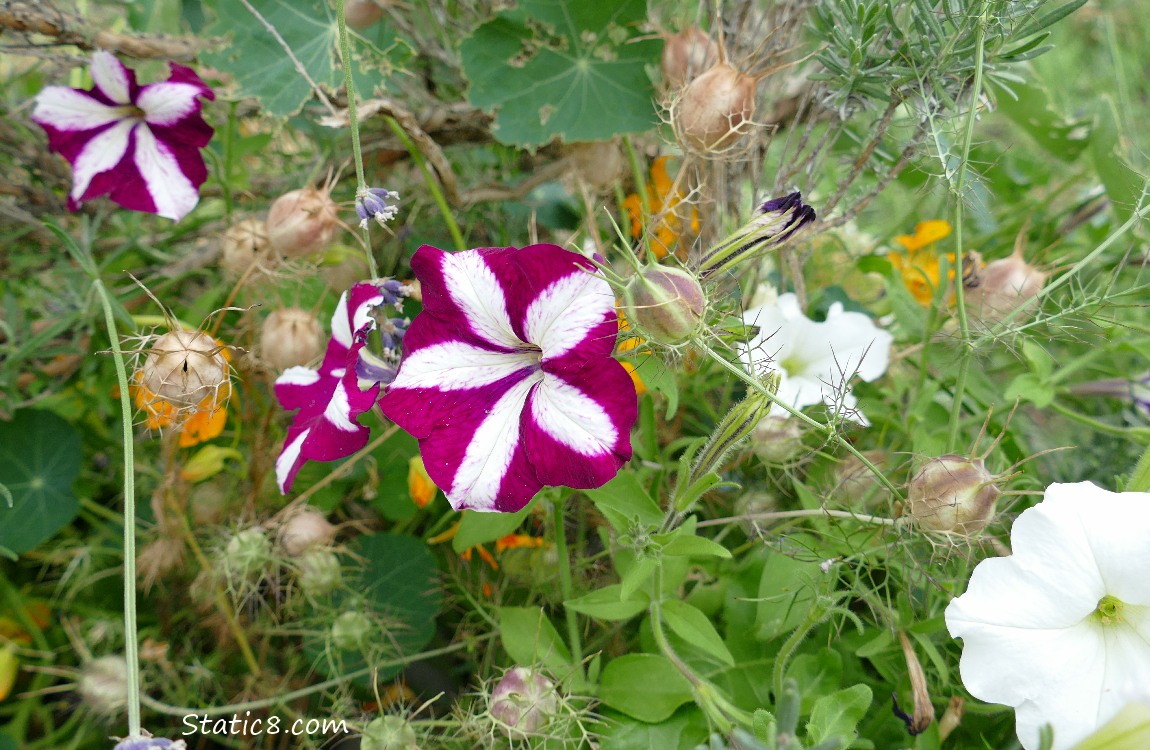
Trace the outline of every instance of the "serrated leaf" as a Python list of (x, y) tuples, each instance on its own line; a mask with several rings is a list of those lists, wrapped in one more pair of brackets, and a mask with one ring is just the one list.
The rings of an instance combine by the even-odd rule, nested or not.
[(539, 146), (558, 136), (568, 142), (606, 140), (618, 134), (648, 130), (658, 121), (653, 105), (654, 91), (645, 66), (657, 64), (662, 42), (654, 39), (636, 40), (638, 25), (646, 20), (646, 0), (623, 0), (614, 4), (579, 0), (521, 0), (514, 8), (497, 14), (496, 18), (478, 27), (462, 44), (460, 50), (464, 72), (471, 84), (467, 95), (472, 104), (497, 114), (493, 130), (497, 140), (510, 145)]
[(690, 684), (668, 659), (652, 654), (628, 654), (615, 659), (607, 664), (602, 673), (598, 698), (602, 703), (636, 719), (651, 723), (661, 722), (669, 718), (679, 706), (692, 700), (692, 690)]
[(661, 604), (661, 614), (668, 627), (677, 635), (684, 640), (721, 661), (729, 666), (734, 666), (734, 659), (721, 637), (707, 616), (691, 605), (676, 599), (669, 599)]
[[(282, 46), (261, 21), (241, 3), (234, 0), (205, 0), (205, 4), (215, 12), (216, 22), (206, 31), (208, 35), (229, 36), (230, 44), (222, 50), (202, 55), (203, 62), (233, 76), (239, 86), (241, 95), (257, 98), (266, 112), (283, 118), (298, 113), (314, 92)], [(340, 74), (335, 62), (337, 28), (331, 5), (321, 0), (250, 0), (251, 4), (283, 40), (312, 80), (319, 85), (333, 86)]]
[(523, 665), (542, 664), (561, 676), (571, 669), (572, 659), (567, 646), (543, 610), (537, 607), (503, 607), (498, 610), (501, 639), (505, 649), (514, 662)]
[(842, 737), (847, 741), (841, 747), (847, 747), (854, 739), (857, 724), (864, 717), (872, 702), (872, 691), (866, 684), (857, 684), (849, 688), (825, 695), (816, 701), (812, 709), (810, 720), (807, 725), (808, 740), (812, 744), (818, 744), (836, 737)]
[(12, 506), (8, 508), (7, 501), (0, 503), (0, 545), (18, 554), (32, 550), (72, 521), (79, 511), (79, 504), (71, 486), (80, 470), (82, 453), (80, 436), (68, 422), (49, 411), (24, 409), (16, 411), (11, 421), (0, 423), (0, 481), (12, 495)]
[(636, 591), (624, 600), (622, 585), (613, 583), (577, 598), (565, 601), (564, 606), (578, 613), (601, 620), (615, 621), (627, 620), (645, 611), (649, 605), (649, 597), (643, 592)]

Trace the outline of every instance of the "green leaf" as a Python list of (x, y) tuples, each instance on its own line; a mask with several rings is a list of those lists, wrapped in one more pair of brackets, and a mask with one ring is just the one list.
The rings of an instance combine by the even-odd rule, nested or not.
[(501, 639), (505, 649), (512, 660), (521, 665), (542, 664), (561, 676), (572, 669), (572, 660), (569, 650), (557, 631), (540, 607), (503, 607), (498, 610)]
[(26, 409), (15, 411), (12, 421), (0, 422), (0, 481), (12, 496), (12, 506), (8, 507), (7, 502), (0, 503), (0, 545), (20, 554), (33, 549), (54, 535), (73, 520), (79, 512), (79, 503), (72, 489), (73, 482), (80, 471), (82, 455), (80, 436), (70, 424), (52, 412)]
[(620, 590), (620, 600), (629, 600), (651, 578), (659, 563), (654, 557), (643, 557), (635, 560), (634, 564), (625, 570), (620, 570), (621, 579)]
[[(298, 113), (313, 94), (310, 84), (300, 73), (282, 45), (256, 16), (237, 0), (205, 0), (205, 4), (215, 12), (216, 22), (206, 31), (207, 35), (228, 35), (231, 43), (225, 49), (201, 55), (203, 62), (233, 76), (238, 84), (241, 95), (257, 98), (264, 110), (276, 116), (287, 117)], [(250, 0), (251, 4), (275, 30), (316, 84), (331, 87), (341, 75), (335, 64), (337, 31), (336, 22), (330, 5), (322, 0)]]
[(1021, 399), (1029, 402), (1040, 408), (1048, 406), (1053, 402), (1055, 395), (1055, 389), (1034, 373), (1024, 373), (1015, 377), (1007, 387), (1004, 396), (1009, 401), (1016, 399)]
[(660, 393), (665, 399), (666, 403), (665, 419), (671, 420), (677, 411), (679, 402), (678, 379), (675, 371), (668, 367), (661, 358), (649, 355), (630, 358), (630, 362), (636, 367), (636, 373), (650, 392)]
[(646, 610), (649, 605), (649, 598), (644, 592), (634, 591), (630, 597), (624, 599), (622, 585), (612, 584), (593, 591), (583, 596), (563, 602), (565, 607), (581, 614), (601, 620), (616, 621), (628, 620)]
[(648, 494), (635, 474), (624, 471), (602, 487), (584, 491), (617, 532), (626, 532), (635, 520), (642, 524), (653, 527), (661, 524), (665, 514)]
[(1131, 218), (1140, 200), (1146, 179), (1129, 166), (1120, 143), (1119, 119), (1113, 101), (1105, 95), (1095, 124), (1095, 135), (1090, 146), (1095, 168), (1104, 186), (1112, 208), (1119, 221), (1124, 222)]
[(814, 597), (810, 582), (821, 572), (817, 562), (804, 562), (778, 552), (774, 552), (767, 557), (760, 580), (756, 610), (756, 636), (763, 640), (769, 640), (797, 627), (806, 617)]
[(474, 546), (491, 542), (515, 531), (522, 523), (536, 501), (532, 500), (527, 506), (515, 513), (487, 513), (468, 510), (462, 511), (460, 525), (452, 541), (453, 551), (460, 553)]
[(1090, 127), (1086, 121), (1073, 120), (1055, 111), (1047, 89), (1036, 83), (1012, 85), (1011, 89), (1017, 98), (1006, 95), (998, 96), (998, 109), (1031, 136), (1038, 145), (1051, 155), (1065, 162), (1074, 161), (1090, 143)]
[(1128, 705), (1101, 728), (1082, 742), (1074, 747), (1073, 750), (1143, 750), (1150, 746), (1150, 708), (1144, 703), (1136, 702)]
[(602, 750), (693, 750), (706, 739), (708, 732), (706, 718), (696, 706), (689, 706), (676, 711), (671, 718), (656, 724), (638, 721), (608, 709), (603, 710), (603, 727), (599, 733)]
[(857, 684), (853, 686), (822, 697), (815, 702), (807, 727), (808, 739), (811, 744), (818, 744), (836, 737), (843, 737), (846, 741), (843, 748), (853, 742), (858, 722), (864, 717), (872, 702), (872, 691), (866, 684)]
[(510, 145), (541, 146), (557, 136), (568, 142), (606, 140), (620, 133), (646, 131), (658, 122), (653, 105), (654, 91), (645, 66), (657, 64), (662, 45), (658, 39), (635, 39), (647, 16), (645, 0), (622, 0), (613, 4), (580, 0), (521, 0), (512, 9), (500, 12), (494, 19), (478, 27), (460, 46), (463, 69), (471, 84), (467, 95), (472, 104), (497, 114), (493, 130), (497, 140)]
[(734, 666), (734, 658), (707, 616), (691, 605), (676, 599), (670, 599), (662, 603), (660, 609), (664, 620), (670, 629), (681, 638), (730, 666)]
[(628, 654), (612, 660), (603, 670), (600, 683), (599, 698), (602, 703), (641, 721), (657, 723), (668, 719), (678, 707), (692, 700), (691, 685), (667, 658), (652, 654)]

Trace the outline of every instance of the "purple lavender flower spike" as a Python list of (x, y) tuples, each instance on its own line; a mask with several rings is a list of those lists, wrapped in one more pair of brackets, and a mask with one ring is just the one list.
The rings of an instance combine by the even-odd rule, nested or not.
[(208, 175), (200, 150), (210, 141), (214, 130), (202, 120), (200, 96), (214, 100), (213, 91), (190, 69), (170, 62), (170, 79), (139, 87), (134, 72), (123, 65), (110, 52), (95, 51), (90, 68), (94, 86), (89, 91), (51, 85), (38, 94), (32, 117), (48, 134), (50, 148), (65, 157), (73, 167), (73, 185), (68, 198), (68, 210), (76, 210), (82, 202), (104, 195), (126, 208), (179, 220), (193, 209), (198, 201), (198, 190)]
[(545, 484), (593, 489), (609, 481), (631, 456), (630, 431), (638, 414), (635, 390), (627, 371), (611, 356), (618, 330), (614, 293), (589, 260), (556, 246), (543, 244), (519, 248), (487, 248), (450, 253), (425, 245), (416, 252), (411, 265), (422, 286), (424, 308), (404, 335), (404, 355), (397, 375), (380, 402), (384, 414), (418, 439), (426, 470), (456, 509), (508, 512), (521, 510)]

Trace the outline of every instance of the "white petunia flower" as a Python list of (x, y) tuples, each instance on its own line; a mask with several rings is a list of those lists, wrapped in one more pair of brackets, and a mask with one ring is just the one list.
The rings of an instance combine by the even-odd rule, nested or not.
[(1111, 719), (1128, 704), (1143, 697), (1150, 682), (1150, 492), (1112, 493), (1088, 483), (1050, 485), (1042, 502), (1020, 514), (1011, 531), (1013, 555), (983, 560), (974, 570), (966, 593), (949, 603), (944, 616), (951, 636), (964, 639), (960, 670), (964, 686), (978, 699), (1015, 707), (1017, 736), (1027, 750), (1039, 748), (1039, 731), (1045, 723), (1054, 726), (1054, 750), (1068, 749)]
[[(785, 293), (772, 304), (748, 310), (743, 315), (744, 323), (759, 327), (759, 332), (739, 353), (745, 367), (753, 373), (761, 375), (775, 373), (781, 378), (776, 395), (779, 400), (798, 410), (822, 402), (834, 410), (840, 406), (850, 418), (865, 425), (868, 421), (855, 407), (857, 402), (846, 384), (855, 375), (868, 382), (879, 378), (887, 370), (893, 336), (877, 327), (867, 315), (856, 312), (845, 312), (840, 302), (832, 304), (823, 323), (812, 321), (803, 314), (793, 293)], [(773, 406), (771, 416), (788, 416), (779, 407)]]

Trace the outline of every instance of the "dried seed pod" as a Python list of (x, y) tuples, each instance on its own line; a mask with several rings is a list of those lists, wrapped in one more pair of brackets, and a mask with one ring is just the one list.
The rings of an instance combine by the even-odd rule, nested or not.
[(270, 243), (273, 250), (286, 257), (300, 257), (323, 252), (333, 241), (338, 223), (338, 208), (326, 190), (318, 190), (312, 187), (308, 187), (291, 191), (281, 196), (271, 205), (266, 223)]
[(308, 508), (292, 515), (285, 521), (280, 529), (279, 542), (287, 554), (294, 557), (302, 554), (310, 548), (329, 544), (335, 536), (337, 529), (319, 512)]
[(221, 267), (230, 272), (237, 274), (245, 273), (254, 266), (258, 269), (271, 269), (275, 264), (275, 257), (271, 249), (266, 224), (258, 219), (248, 218), (235, 223), (226, 230), (222, 238), (219, 259)]
[(1045, 282), (1047, 274), (1026, 263), (1017, 249), (1011, 256), (991, 262), (980, 273), (975, 284), (965, 283), (964, 289), (967, 308), (975, 319), (989, 325), (999, 322), (1016, 310), (1021, 311), (1011, 319), (1021, 323), (1033, 316), (1039, 305), (1037, 297)]
[(664, 80), (672, 90), (678, 90), (686, 83), (714, 66), (720, 59), (720, 50), (715, 41), (699, 28), (692, 26), (666, 38), (662, 56), (661, 65)]
[(757, 78), (742, 73), (726, 62), (720, 62), (689, 83), (674, 107), (672, 122), (679, 140), (693, 151), (705, 154), (723, 150), (731, 146), (749, 130), (755, 113)]
[(509, 733), (520, 737), (537, 732), (548, 724), (559, 708), (559, 695), (552, 681), (537, 671), (524, 667), (516, 667), (509, 670), (495, 687), (489, 699), (489, 712)]
[(221, 346), (211, 337), (200, 331), (175, 330), (159, 337), (152, 346), (139, 374), (139, 383), (150, 392), (151, 398), (167, 403), (176, 408), (193, 408), (212, 401), (222, 389), (226, 389), (229, 378), (229, 367)]
[(345, 7), (345, 19), (348, 26), (355, 29), (364, 29), (376, 23), (382, 18), (384, 11), (382, 5), (374, 0), (347, 0)]
[(613, 185), (623, 170), (624, 164), (623, 156), (617, 144), (613, 141), (575, 142), (568, 147), (567, 152), (575, 173), (590, 187), (597, 190), (609, 188)]
[(972, 534), (984, 529), (994, 517), (998, 498), (1002, 494), (997, 484), (998, 478), (987, 470), (981, 458), (969, 459), (955, 454), (947, 454), (927, 461), (908, 484), (907, 493), (911, 516), (927, 531)]
[(648, 339), (663, 344), (677, 344), (689, 338), (702, 327), (706, 308), (706, 298), (698, 279), (686, 270), (651, 266), (635, 275), (623, 291), (625, 318)]
[(264, 320), (261, 333), (259, 353), (263, 360), (276, 369), (281, 371), (293, 366), (305, 365), (317, 358), (324, 350), (323, 327), (315, 315), (296, 306), (275, 311)]
[(102, 718), (118, 718), (125, 712), (128, 700), (127, 675), (127, 665), (124, 657), (120, 655), (107, 655), (88, 662), (81, 667), (77, 690), (83, 704)]

